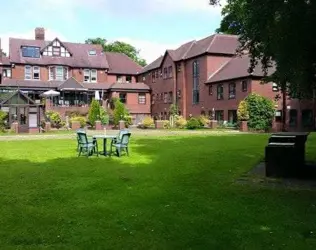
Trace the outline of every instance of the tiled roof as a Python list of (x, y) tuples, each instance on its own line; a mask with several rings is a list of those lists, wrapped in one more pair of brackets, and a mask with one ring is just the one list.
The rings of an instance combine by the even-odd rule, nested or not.
[[(250, 66), (250, 59), (249, 55), (245, 55), (241, 56), (237, 56), (228, 61), (228, 62), (221, 67), (218, 71), (211, 75), (207, 81), (207, 83), (212, 83), (224, 81), (234, 79), (252, 76), (263, 77), (264, 75), (261, 64), (259, 62), (258, 64), (254, 69), (253, 73), (251, 75), (248, 71), (248, 70)], [(274, 74), (273, 73), (275, 69), (274, 68), (270, 68), (268, 72), (268, 75)]]
[(126, 55), (121, 53), (109, 52), (105, 52), (106, 57), (109, 65), (109, 73), (118, 74), (126, 74), (135, 75), (139, 73), (142, 69), (142, 67), (132, 60)]
[(61, 84), (64, 82), (60, 81), (47, 81), (29, 80), (20, 80), (5, 78), (4, 80), (3, 78), (1, 85), (0, 83), (0, 87), (4, 86), (7, 87), (18, 87), (23, 88), (21, 87), (28, 88), (46, 88), (50, 89), (51, 88), (56, 88)]
[(124, 90), (150, 90), (149, 86), (143, 83), (114, 83), (111, 87), (111, 89)]
[[(135, 75), (142, 70), (142, 67), (135, 62), (130, 58), (124, 54), (111, 52), (103, 52), (102, 46), (98, 45), (77, 43), (59, 42), (71, 53), (72, 57), (60, 57), (46, 56), (42, 55), (41, 58), (30, 58), (21, 56), (21, 46), (33, 46), (38, 47), (42, 50), (51, 43), (51, 41), (33, 40), (10, 38), (10, 46), (9, 50), (10, 54), (10, 61), (7, 57), (6, 61), (7, 63), (26, 64), (49, 65), (64, 65), (72, 67), (89, 68), (109, 69), (109, 73)], [(96, 55), (89, 55), (89, 51), (94, 50), (96, 51)]]
[(140, 72), (140, 73), (144, 73), (154, 69), (159, 68), (163, 59), (163, 56), (161, 56), (154, 61), (143, 68)]
[[(232, 56), (236, 54), (236, 51), (239, 45), (238, 36), (230, 35), (215, 34), (200, 40), (196, 41), (191, 41), (182, 45), (174, 50), (166, 50), (166, 53), (168, 53), (174, 62), (175, 61), (186, 60), (206, 53), (224, 55), (228, 55)], [(143, 68), (142, 73), (144, 73), (161, 66), (162, 61), (164, 57), (159, 57), (155, 61)]]
[(77, 82), (75, 79), (71, 78), (65, 81), (51, 81), (21, 80), (17, 80), (13, 79), (5, 78), (0, 85), (0, 87), (12, 87), (16, 88), (18, 87), (22, 88), (55, 89), (70, 88), (74, 89), (78, 89), (101, 90), (106, 90), (110, 89), (119, 90), (141, 90), (150, 91), (150, 87), (143, 83), (85, 83)]
[[(107, 60), (100, 45), (83, 44), (75, 43), (63, 43), (72, 55), (72, 57), (61, 57), (45, 56), (41, 56), (41, 58), (30, 58), (21, 56), (21, 46), (33, 46), (40, 47), (42, 51), (50, 42), (41, 40), (32, 40), (22, 39), (10, 38), (10, 44), (9, 48), (10, 54), (10, 59), (11, 63), (31, 64), (44, 65), (66, 65), (72, 67), (98, 68), (109, 68)], [(92, 56), (89, 56), (89, 50), (96, 50), (96, 55)]]
[(85, 86), (77, 81), (75, 78), (72, 77), (68, 79), (58, 86), (58, 89), (62, 90), (63, 89), (85, 89)]
[(5, 57), (3, 55), (0, 59), (0, 65), (10, 66), (8, 65), (10, 65), (10, 61), (9, 57)]

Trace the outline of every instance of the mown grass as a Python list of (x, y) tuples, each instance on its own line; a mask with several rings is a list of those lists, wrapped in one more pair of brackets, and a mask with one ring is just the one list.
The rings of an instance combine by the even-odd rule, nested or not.
[[(131, 157), (113, 158), (98, 157), (86, 158), (77, 158), (76, 140), (0, 141), (1, 150), (0, 173), (0, 249), (177, 249), (316, 249), (316, 240), (313, 236), (316, 231), (316, 192), (311, 190), (272, 188), (240, 184), (235, 180), (247, 172), (263, 158), (264, 148), (267, 142), (268, 135), (222, 135), (224, 136), (156, 137), (131, 137)], [(316, 138), (313, 134), (309, 139), (308, 150), (309, 158), (314, 159)]]

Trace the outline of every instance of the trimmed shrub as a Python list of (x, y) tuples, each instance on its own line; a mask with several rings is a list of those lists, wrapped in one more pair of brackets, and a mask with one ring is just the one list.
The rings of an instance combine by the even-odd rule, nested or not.
[(6, 122), (5, 124), (8, 114), (5, 112), (0, 110), (0, 131), (3, 132), (5, 128), (6, 124)]
[(59, 113), (54, 111), (48, 111), (45, 113), (51, 123), (51, 125), (53, 128), (57, 128), (58, 129), (62, 127), (63, 125), (63, 123), (61, 117)]
[(187, 123), (187, 129), (191, 129), (192, 130), (200, 128), (200, 123), (198, 119), (194, 118), (190, 118)]
[(187, 124), (187, 120), (182, 116), (178, 116), (176, 119), (175, 124), (177, 128), (181, 128), (181, 129), (185, 128)]
[(87, 121), (86, 117), (80, 116), (76, 116), (78, 117), (72, 117), (70, 120), (70, 125), (71, 125), (73, 121), (78, 121), (80, 123), (80, 127), (83, 128), (86, 126)]
[(93, 127), (95, 126), (95, 122), (100, 119), (100, 106), (99, 101), (98, 101), (94, 99), (91, 103), (90, 106), (88, 114), (88, 118), (89, 122)]
[(248, 105), (246, 101), (244, 100), (240, 102), (238, 108), (237, 113), (238, 121), (247, 121), (249, 120), (249, 116)]
[(163, 122), (163, 128), (166, 129), (170, 129), (171, 127), (170, 121), (168, 120), (162, 120)]
[(106, 110), (102, 107), (100, 107), (100, 120), (102, 125), (108, 125), (109, 123), (110, 118), (109, 115)]
[(203, 127), (209, 124), (209, 120), (208, 117), (207, 117), (203, 115), (199, 116), (198, 120), (201, 127)]
[(142, 126), (142, 128), (149, 128), (154, 126), (154, 120), (150, 117), (148, 116), (144, 118), (141, 124)]
[(249, 114), (248, 127), (254, 130), (263, 131), (269, 131), (272, 125), (273, 119), (275, 115), (275, 106), (274, 108), (275, 103), (271, 100), (265, 97), (261, 96), (257, 94), (251, 94), (244, 100), (246, 101)]
[(129, 114), (125, 106), (119, 99), (115, 98), (114, 101), (113, 121), (114, 125), (118, 125), (120, 120), (124, 120), (128, 123), (127, 124), (131, 123), (131, 119), (127, 118), (129, 117)]
[(65, 116), (68, 116), (70, 118), (80, 116), (84, 116), (85, 118), (88, 114), (87, 112), (75, 111), (66, 111), (65, 114)]

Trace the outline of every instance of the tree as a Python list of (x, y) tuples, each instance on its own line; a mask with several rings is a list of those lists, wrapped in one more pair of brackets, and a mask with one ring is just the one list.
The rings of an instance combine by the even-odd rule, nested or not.
[[(239, 112), (239, 118), (240, 120), (244, 119), (249, 118), (248, 123), (249, 128), (251, 128), (255, 130), (261, 130), (268, 131), (271, 127), (273, 119), (275, 115), (275, 111), (274, 102), (268, 98), (261, 96), (257, 94), (250, 94), (244, 99), (245, 103), (240, 104), (242, 105), (242, 106), (238, 108)], [(244, 110), (246, 107), (246, 111), (243, 116), (240, 116), (241, 115), (241, 111), (242, 107)]]
[(88, 119), (91, 125), (94, 126), (95, 126), (95, 122), (98, 120), (100, 120), (100, 105), (99, 101), (98, 101), (94, 99), (93, 99), (90, 106), (88, 115)]
[(107, 43), (107, 40), (99, 37), (97, 38), (91, 38), (86, 40), (85, 43), (90, 44), (98, 44), (102, 46), (104, 51), (107, 52), (115, 52), (122, 53), (126, 55), (132, 59), (134, 61), (143, 67), (147, 65), (146, 60), (141, 58), (140, 59), (139, 53), (140, 51), (138, 50), (133, 46), (127, 43), (119, 41), (115, 41), (111, 43)]
[(126, 121), (128, 119), (129, 115), (129, 113), (124, 104), (117, 98), (116, 97), (113, 101), (114, 103), (113, 120), (114, 125), (119, 125), (119, 121), (122, 120)]
[[(220, 28), (216, 31), (223, 33), (237, 34), (241, 43), (240, 50), (245, 50), (249, 51), (251, 58), (251, 62), (250, 71), (254, 69), (258, 62), (261, 62), (263, 70), (266, 74), (269, 67), (274, 66), (276, 70), (274, 74), (266, 78), (266, 81), (275, 81), (282, 89), (286, 84), (289, 93), (297, 98), (310, 98), (312, 93), (316, 86), (316, 40), (309, 27), (316, 21), (316, 0), (311, 0), (228, 0), (226, 5), (222, 10), (223, 18)], [(210, 0), (210, 5), (218, 4), (219, 0)]]
[[(313, 99), (315, 103), (316, 83), (316, 41), (313, 33), (309, 28), (316, 20), (316, 0), (228, 0), (226, 5), (222, 11), (223, 18), (220, 27), (216, 32), (239, 35), (241, 44), (239, 51), (249, 51), (251, 58), (251, 64), (248, 72), (252, 72), (255, 66), (260, 62), (265, 75), (264, 82), (273, 82), (277, 83), (282, 93), (283, 105), (283, 130), (285, 130), (286, 112), (286, 103), (287, 93), (291, 98), (306, 99)], [(267, 74), (269, 67), (275, 67), (275, 72), (269, 76)], [(219, 0), (210, 0), (210, 5), (218, 4)]]

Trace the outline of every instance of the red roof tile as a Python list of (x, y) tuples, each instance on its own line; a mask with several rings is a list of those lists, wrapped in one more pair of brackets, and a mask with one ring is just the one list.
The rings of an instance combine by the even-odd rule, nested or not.
[(109, 73), (118, 74), (126, 74), (135, 75), (139, 73), (142, 69), (143, 68), (126, 55), (121, 53), (109, 52), (105, 52), (106, 57), (109, 65)]
[[(252, 76), (263, 77), (264, 75), (261, 64), (259, 62), (258, 64), (255, 68), (253, 73), (251, 75), (248, 71), (248, 70), (250, 66), (250, 59), (249, 55), (244, 55), (242, 56), (237, 56), (233, 58), (221, 67), (218, 71), (211, 75), (207, 81), (207, 83), (212, 83), (230, 80), (240, 78)], [(268, 75), (274, 74), (273, 73), (275, 69), (274, 68), (270, 68), (268, 72)]]
[(9, 57), (5, 57), (3, 56), (1, 57), (0, 58), (0, 65), (10, 66), (8, 65), (10, 65), (10, 61)]
[[(45, 56), (41, 56), (41, 58), (29, 58), (21, 56), (21, 46), (34, 46), (39, 47), (42, 49), (46, 47), (50, 42), (41, 40), (32, 40), (22, 39), (10, 38), (10, 49), (9, 47), (10, 55), (10, 59), (11, 63), (29, 64), (46, 65), (65, 65), (73, 67), (98, 68), (109, 68), (107, 60), (100, 45), (83, 44), (75, 43), (63, 43), (70, 53), (72, 53), (72, 57), (59, 57)], [(89, 56), (89, 50), (96, 50), (97, 55), (93, 56)]]
[(77, 82), (74, 78), (70, 78), (65, 81), (49, 81), (27, 80), (20, 80), (5, 78), (0, 85), (0, 87), (12, 87), (16, 88), (18, 87), (22, 88), (43, 89), (48, 89), (57, 88), (61, 89), (66, 88), (79, 89), (83, 88), (91, 90), (107, 90), (111, 89), (124, 91), (135, 90), (149, 91), (150, 90), (149, 86), (143, 83), (89, 83), (85, 83)]
[[(231, 56), (236, 54), (236, 51), (239, 45), (238, 36), (230, 35), (215, 34), (200, 40), (196, 41), (191, 41), (182, 45), (174, 50), (165, 50), (171, 56), (172, 60), (176, 62), (176, 61), (185, 60), (207, 53), (214, 54), (229, 55)], [(156, 68), (160, 67), (164, 57), (159, 57), (155, 61), (143, 68), (142, 73), (144, 73)]]

